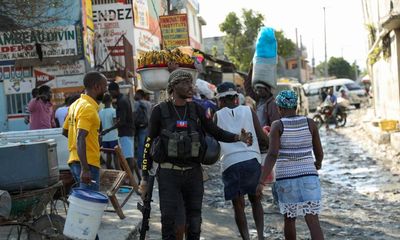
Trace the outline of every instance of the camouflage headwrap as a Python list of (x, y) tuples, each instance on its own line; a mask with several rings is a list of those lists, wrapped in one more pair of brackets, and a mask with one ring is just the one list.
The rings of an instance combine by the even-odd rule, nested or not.
[(193, 82), (193, 78), (191, 74), (188, 72), (181, 70), (176, 70), (172, 72), (169, 77), (168, 82), (167, 92), (170, 94), (171, 94), (175, 85), (184, 80), (188, 80), (188, 79), (192, 82)]
[(277, 105), (282, 108), (289, 109), (296, 109), (297, 105), (298, 96), (297, 95), (294, 91), (290, 90), (286, 90), (282, 91), (277, 95), (276, 100), (275, 100)]

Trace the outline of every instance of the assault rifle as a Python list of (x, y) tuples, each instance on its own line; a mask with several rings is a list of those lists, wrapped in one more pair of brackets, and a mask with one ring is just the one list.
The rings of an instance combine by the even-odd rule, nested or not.
[(146, 194), (144, 200), (143, 198), (143, 203), (139, 202), (137, 204), (137, 208), (142, 214), (142, 223), (139, 231), (140, 233), (140, 240), (145, 240), (146, 233), (149, 229), (149, 222), (151, 210), (152, 195), (155, 177), (154, 175), (149, 175)]

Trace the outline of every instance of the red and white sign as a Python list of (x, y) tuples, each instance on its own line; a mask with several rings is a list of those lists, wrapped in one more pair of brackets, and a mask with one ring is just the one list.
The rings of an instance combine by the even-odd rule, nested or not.
[(36, 79), (36, 82), (35, 87), (38, 87), (54, 79), (55, 77), (49, 74), (35, 69), (34, 71), (34, 75)]
[[(95, 48), (95, 61), (97, 66), (103, 63), (104, 70), (108, 70), (111, 68), (125, 67), (123, 41), (121, 39), (116, 47), (116, 44), (123, 34), (133, 47), (134, 41), (134, 35), (133, 12), (130, 4), (112, 3), (114, 4), (109, 4), (93, 5), (93, 19), (95, 32), (96, 32), (94, 40)], [(107, 56), (112, 50), (111, 56), (104, 62)]]

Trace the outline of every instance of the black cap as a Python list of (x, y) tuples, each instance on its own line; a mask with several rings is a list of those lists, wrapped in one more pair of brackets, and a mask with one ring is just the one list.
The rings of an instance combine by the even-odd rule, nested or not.
[(119, 89), (119, 85), (117, 83), (113, 82), (111, 82), (108, 86), (108, 90), (111, 91), (115, 90), (116, 91), (120, 90)]
[(217, 93), (216, 97), (219, 98), (225, 97), (231, 95), (238, 95), (237, 90), (236, 92), (236, 87), (233, 83), (229, 82), (226, 82), (219, 84), (217, 88)]

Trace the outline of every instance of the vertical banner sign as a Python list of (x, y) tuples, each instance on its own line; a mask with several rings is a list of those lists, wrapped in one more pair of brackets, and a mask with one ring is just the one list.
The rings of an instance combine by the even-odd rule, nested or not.
[(94, 27), (92, 11), (92, 1), (90, 0), (82, 0), (82, 22), (84, 30), (84, 34), (83, 38), (84, 46), (85, 57), (91, 67), (94, 67)]
[(178, 15), (173, 15), (161, 16), (159, 21), (162, 35), (162, 39), (163, 45), (165, 49), (170, 49), (175, 48), (181, 46), (190, 46), (188, 26), (187, 14), (176, 14)]
[(147, 0), (134, 0), (132, 1), (134, 16), (134, 21), (135, 27), (141, 28), (144, 29), (149, 29), (149, 10)]

